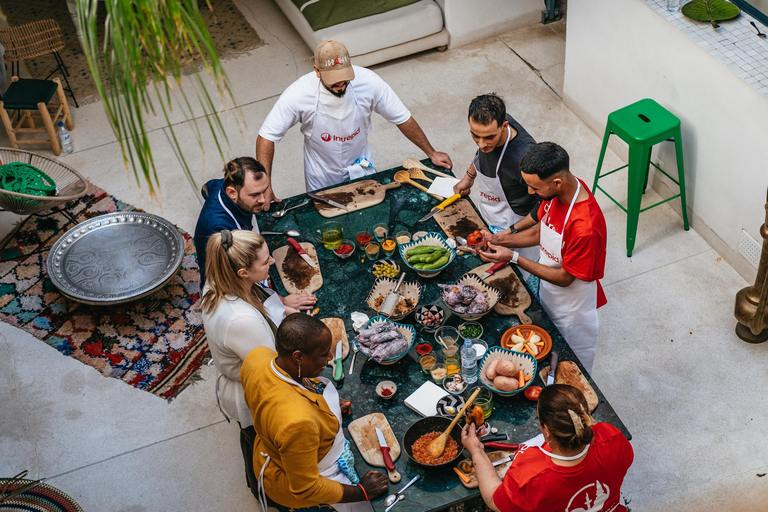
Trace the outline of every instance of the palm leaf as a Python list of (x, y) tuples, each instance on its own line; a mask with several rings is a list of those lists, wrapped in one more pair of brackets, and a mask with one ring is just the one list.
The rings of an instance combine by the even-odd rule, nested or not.
[[(226, 111), (235, 104), (229, 80), (222, 66), (209, 32), (195, 0), (103, 0), (107, 14), (105, 22), (103, 45), (98, 42), (97, 9), (100, 0), (76, 0), (78, 17), (82, 31), (82, 43), (89, 67), (110, 124), (118, 140), (126, 167), (131, 164), (139, 188), (146, 182), (151, 196), (155, 197), (160, 184), (146, 128), (146, 115), (156, 116), (159, 110), (170, 133), (170, 137), (187, 175), (195, 182), (171, 123), (170, 114), (176, 105), (192, 123), (194, 134), (204, 154), (203, 141), (195, 116), (193, 104), (182, 82), (182, 70), (196, 61), (214, 81), (219, 109), (198, 72), (191, 81), (193, 94), (216, 144), (219, 155), (224, 159), (223, 143), (229, 142), (219, 115), (220, 110)], [(238, 111), (238, 124), (242, 133), (243, 120)]]
[(699, 21), (706, 21), (711, 23), (714, 28), (719, 28), (717, 21), (722, 21), (731, 19), (737, 17), (740, 13), (740, 9), (736, 6), (724, 0), (694, 0), (682, 6), (682, 13), (689, 18)]

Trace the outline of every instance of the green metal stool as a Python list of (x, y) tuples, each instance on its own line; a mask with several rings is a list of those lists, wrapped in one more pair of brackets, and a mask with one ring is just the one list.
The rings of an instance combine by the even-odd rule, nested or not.
[[(599, 189), (624, 211), (627, 215), (626, 245), (627, 249), (627, 256), (631, 257), (635, 243), (639, 214), (678, 197), (681, 198), (684, 229), (689, 230), (686, 202), (684, 169), (681, 137), (680, 120), (652, 99), (644, 99), (609, 114), (592, 190)], [(679, 193), (650, 206), (641, 209), (641, 199), (647, 187), (650, 164), (679, 186)], [(615, 134), (629, 145), (629, 164), (600, 175), (600, 172), (611, 133)], [(626, 208), (598, 185), (598, 179), (628, 167), (628, 203)], [(674, 140), (678, 172), (677, 180), (650, 160), (652, 147), (656, 144), (669, 140)]]

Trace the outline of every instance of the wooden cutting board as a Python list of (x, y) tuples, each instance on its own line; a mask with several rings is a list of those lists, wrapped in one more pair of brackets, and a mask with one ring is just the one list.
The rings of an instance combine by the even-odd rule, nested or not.
[[(385, 467), (383, 457), (375, 430), (376, 426), (381, 430), (390, 449), (390, 456), (393, 462), (399, 457), (401, 449), (397, 439), (394, 434), (388, 421), (384, 415), (380, 413), (372, 413), (351, 422), (347, 428), (359, 450), (363, 458), (370, 466)], [(396, 477), (393, 478), (393, 473), (388, 471), (390, 482), (397, 483), (401, 478), (399, 473), (395, 472)]]
[[(331, 353), (335, 356), (338, 342), (342, 342), (342, 361), (347, 358), (350, 348), (348, 338), (342, 318), (324, 318), (320, 320), (331, 330), (333, 342)], [(335, 370), (335, 359), (331, 359), (329, 365)], [(344, 375), (342, 371), (342, 379)]]
[(327, 218), (331, 218), (351, 212), (363, 209), (382, 203), (386, 195), (386, 191), (400, 187), (400, 183), (394, 182), (384, 185), (374, 180), (362, 180), (362, 181), (351, 183), (338, 187), (320, 192), (317, 194), (335, 201), (347, 207), (348, 211), (325, 204), (318, 201), (313, 201), (320, 215)]
[[(471, 480), (467, 483), (459, 477), (459, 481), (468, 489), (474, 489), (479, 486), (476, 473), (474, 466), (471, 464), (471, 460), (465, 459), (470, 465), (467, 471), (463, 471)], [(515, 453), (514, 451), (502, 450), (488, 452), (487, 454), (492, 462), (508, 457), (513, 457)], [(495, 468), (499, 477), (503, 480), (504, 477), (512, 462), (511, 459), (510, 461), (499, 465)], [(463, 466), (460, 462), (459, 469)]]
[(471, 233), (476, 230), (487, 229), (486, 225), (468, 199), (461, 199), (446, 207), (443, 211), (436, 214), (433, 217), (441, 228), (449, 238), (455, 238), (457, 235), (466, 238)]
[(323, 280), (315, 247), (311, 243), (305, 242), (301, 242), (300, 244), (307, 254), (318, 266), (316, 269), (309, 266), (293, 248), (288, 245), (280, 247), (272, 253), (278, 273), (286, 290), (289, 294), (296, 293), (312, 293), (322, 287)]
[[(531, 319), (523, 312), (531, 306), (531, 298), (526, 288), (520, 281), (517, 275), (514, 271), (510, 264), (497, 271), (491, 276), (485, 280), (487, 284), (496, 288), (501, 292), (502, 297), (498, 304), (494, 307), (495, 312), (502, 315), (517, 315), (522, 324), (532, 324)], [(493, 263), (487, 263), (469, 271), (480, 276), (487, 270), (495, 264)]]
[[(555, 375), (555, 384), (565, 384), (573, 386), (582, 391), (587, 401), (590, 412), (594, 411), (598, 405), (599, 401), (596, 393), (582, 373), (575, 362), (569, 361), (559, 361), (556, 368)], [(549, 371), (549, 364), (540, 371), (543, 381), (546, 382), (546, 377)]]

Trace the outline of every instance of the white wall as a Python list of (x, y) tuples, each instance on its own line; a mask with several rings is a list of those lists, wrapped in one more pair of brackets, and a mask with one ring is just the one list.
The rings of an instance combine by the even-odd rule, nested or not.
[[(768, 100), (640, 0), (575, 0), (568, 5), (564, 98), (565, 103), (602, 137), (608, 113), (645, 97), (652, 98), (680, 118), (682, 123), (688, 205), (696, 221), (702, 222), (731, 249), (736, 249), (742, 228), (762, 243), (759, 229), (765, 218), (766, 188), (768, 184)], [(665, 149), (659, 155), (675, 175), (673, 152)]]
[(459, 47), (522, 26), (529, 25), (541, 20), (541, 12), (544, 8), (544, 2), (540, 0), (435, 0), (443, 12), (444, 24), (451, 36), (449, 48)]

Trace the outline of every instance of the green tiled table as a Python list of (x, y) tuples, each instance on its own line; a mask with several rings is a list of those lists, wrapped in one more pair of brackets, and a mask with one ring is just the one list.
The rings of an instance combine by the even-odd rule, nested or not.
[[(349, 315), (354, 311), (362, 311), (373, 317), (365, 302), (375, 278), (370, 271), (371, 261), (360, 262), (363, 255), (359, 248), (348, 260), (340, 260), (315, 239), (315, 232), (326, 219), (320, 216), (311, 202), (306, 206), (293, 210), (281, 219), (274, 219), (269, 212), (257, 215), (261, 231), (283, 231), (297, 228), (302, 234), (298, 241), (310, 241), (315, 244), (323, 276), (323, 286), (316, 293), (320, 310), (318, 317), (338, 317), (344, 319), (350, 341), (354, 336)], [(427, 380), (427, 376), (421, 372), (415, 347), (402, 361), (390, 366), (382, 366), (357, 355), (353, 375), (347, 375), (352, 354), (344, 361), (345, 377), (337, 386), (341, 397), (351, 399), (353, 414), (344, 419), (344, 428), (353, 420), (373, 412), (385, 413), (401, 444), (404, 433), (420, 416), (404, 405), (403, 400)], [(353, 239), (357, 232), (371, 229), (374, 224), (387, 222), (392, 234), (399, 230), (442, 232), (434, 219), (421, 223), (416, 222), (439, 201), (405, 183), (399, 188), (388, 192), (384, 202), (373, 207), (336, 217), (343, 225), (345, 238)], [(478, 489), (469, 490), (462, 486), (452, 469), (427, 469), (409, 461), (404, 449), (395, 464), (402, 477), (401, 484), (390, 484), (390, 492), (397, 490), (415, 475), (421, 475), (421, 479), (406, 492), (407, 498), (393, 508), (393, 512), (440, 510), (452, 504), (479, 497)], [(528, 401), (521, 393), (507, 398), (493, 395), (493, 412), (489, 419), (492, 426), (509, 435), (509, 443), (520, 443), (538, 434), (535, 403)], [(535, 324), (547, 330), (552, 336), (554, 350), (558, 351), (560, 359), (576, 361), (599, 397), (599, 405), (593, 415), (596, 420), (614, 425), (630, 438), (628, 431), (536, 299), (532, 297), (532, 305), (526, 312)], [(424, 287), (420, 305), (439, 301), (438, 283), (451, 283), (483, 262), (473, 254), (456, 257), (455, 261), (435, 278), (425, 279), (408, 270), (407, 281), (418, 279)], [(491, 312), (480, 320), (484, 330), (482, 338), (491, 346), (498, 346), (502, 333), (520, 322), (516, 316), (504, 316)], [(398, 386), (397, 395), (391, 400), (380, 399), (375, 393), (375, 385), (382, 380), (393, 380)], [(390, 183), (398, 168), (378, 173), (372, 178), (384, 183)], [(284, 236), (267, 236), (271, 252), (286, 243)], [(363, 475), (369, 468), (353, 444), (357, 469)], [(417, 338), (431, 341), (436, 348), (433, 334), (422, 332), (417, 326)], [(286, 293), (273, 266), (272, 278), (282, 294)], [(451, 314), (445, 325), (458, 326), (463, 320)], [(290, 206), (304, 199), (305, 194), (284, 200)], [(380, 498), (373, 501), (374, 510), (381, 511), (385, 509)], [(414, 323), (412, 314), (401, 322)], [(324, 376), (332, 379), (329, 367)], [(400, 259), (397, 251), (393, 258)], [(537, 377), (534, 384), (541, 385)]]

